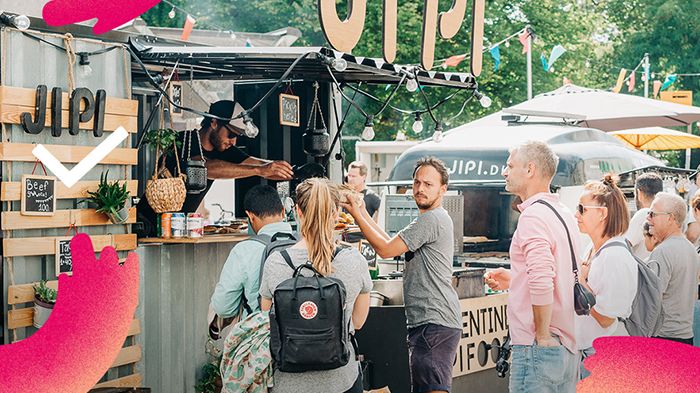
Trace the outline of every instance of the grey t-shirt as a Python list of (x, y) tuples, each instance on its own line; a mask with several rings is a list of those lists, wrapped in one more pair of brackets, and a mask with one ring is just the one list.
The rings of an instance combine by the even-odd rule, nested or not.
[(453, 222), (444, 208), (439, 207), (422, 214), (397, 234), (405, 243), (410, 251), (415, 254), (410, 261), (407, 255), (403, 280), (405, 309), (408, 329), (430, 323), (452, 328), (462, 329), (460, 305), (457, 294), (451, 284), (454, 251), (453, 246)]
[[(347, 365), (333, 370), (319, 371), (312, 371), (300, 373), (287, 373), (275, 370), (273, 393), (316, 393), (343, 392), (350, 389), (358, 377), (359, 365), (355, 358), (354, 350), (348, 342), (348, 347), (351, 352), (350, 360)], [(340, 250), (333, 262), (333, 271), (330, 277), (340, 279), (345, 286), (346, 292), (345, 315), (346, 319), (345, 324), (349, 323), (356, 298), (361, 293), (367, 293), (371, 291), (373, 285), (370, 277), (366, 259), (355, 248)], [(265, 298), (272, 299), (274, 290), (281, 282), (292, 277), (293, 272), (279, 252), (270, 255), (265, 263), (260, 289), (260, 295)], [(295, 267), (308, 262), (308, 253), (306, 249), (289, 248), (287, 250)], [(301, 273), (306, 276), (312, 273), (305, 268)], [(354, 326), (350, 323), (350, 330), (354, 333)]]
[(688, 338), (693, 337), (693, 311), (694, 303), (698, 296), (698, 276), (700, 265), (699, 257), (691, 243), (682, 235), (668, 237), (654, 249), (649, 260), (650, 267), (659, 275), (663, 292), (662, 303), (664, 318), (663, 324), (656, 336), (672, 338)]

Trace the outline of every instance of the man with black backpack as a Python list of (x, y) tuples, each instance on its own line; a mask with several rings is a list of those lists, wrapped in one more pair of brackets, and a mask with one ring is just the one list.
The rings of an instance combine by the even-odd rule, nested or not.
[(246, 308), (248, 313), (260, 310), (258, 294), (260, 283), (261, 265), (273, 249), (282, 249), (293, 244), (297, 241), (290, 224), (283, 222), (285, 216), (284, 208), (277, 192), (273, 187), (265, 185), (258, 185), (249, 190), (244, 199), (244, 208), (249, 219), (250, 225), (257, 235), (250, 239), (239, 243), (232, 249), (223, 267), (220, 278), (211, 299), (212, 310), (220, 317), (225, 318), (238, 317)]

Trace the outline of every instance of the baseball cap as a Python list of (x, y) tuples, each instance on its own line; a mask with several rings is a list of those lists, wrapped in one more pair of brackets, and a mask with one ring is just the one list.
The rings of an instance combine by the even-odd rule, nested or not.
[[(227, 118), (233, 118), (239, 115), (246, 110), (237, 102), (229, 100), (221, 100), (211, 104), (207, 113), (218, 117)], [(239, 129), (244, 130), (246, 127), (242, 117), (234, 119), (228, 123)], [(205, 116), (203, 124), (209, 125), (211, 118)]]

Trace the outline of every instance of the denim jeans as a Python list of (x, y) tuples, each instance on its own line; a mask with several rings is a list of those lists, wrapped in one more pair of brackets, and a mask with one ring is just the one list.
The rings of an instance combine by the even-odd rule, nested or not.
[(595, 354), (595, 350), (592, 346), (588, 348), (580, 351), (580, 360), (579, 379), (583, 379), (589, 376), (590, 372), (584, 367), (584, 360), (589, 357)]
[(562, 345), (551, 347), (545, 347), (534, 345), (514, 345), (512, 351), (512, 357), (509, 388), (510, 393), (575, 393), (578, 378), (579, 354), (572, 353)]

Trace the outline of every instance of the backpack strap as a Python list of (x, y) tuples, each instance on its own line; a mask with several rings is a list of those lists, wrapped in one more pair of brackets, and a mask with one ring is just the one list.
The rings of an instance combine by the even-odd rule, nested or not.
[(264, 245), (265, 246), (269, 245), (273, 240), (273, 237), (267, 234), (257, 234), (247, 239), (250, 240), (255, 241)]
[(282, 250), (280, 253), (287, 264), (292, 270), (296, 271), (297, 268), (296, 268), (292, 262), (291, 258), (287, 250)]
[(622, 247), (626, 249), (631, 252), (631, 251), (627, 243), (624, 243), (620, 241), (613, 241), (615, 242), (611, 242), (604, 245), (594, 254), (593, 258), (595, 258), (605, 249), (611, 247)]

